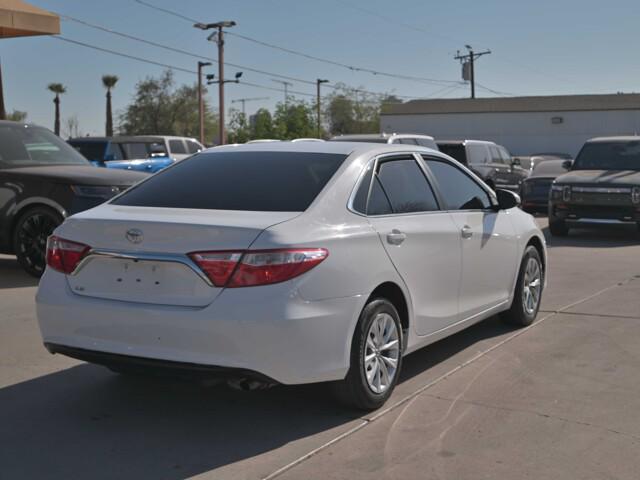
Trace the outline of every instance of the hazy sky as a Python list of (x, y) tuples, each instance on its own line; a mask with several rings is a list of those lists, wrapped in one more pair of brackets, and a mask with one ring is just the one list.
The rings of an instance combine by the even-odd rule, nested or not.
[[(460, 64), (451, 57), (468, 43), (478, 50), (490, 48), (493, 53), (478, 60), (476, 70), (477, 82), (493, 90), (518, 95), (630, 92), (640, 90), (640, 63), (638, 59), (640, 6), (639, 1), (543, 0), (475, 0), (436, 2), (412, 0), (328, 0), (311, 2), (300, 0), (145, 0), (150, 3), (208, 22), (232, 19), (238, 23), (231, 31), (341, 63), (409, 76), (460, 81)], [(121, 77), (113, 95), (116, 113), (130, 101), (136, 83), (147, 76), (160, 74), (163, 68), (80, 47), (48, 36), (0, 41), (6, 108), (28, 111), (30, 121), (52, 128), (53, 106), (46, 84), (59, 81), (69, 88), (62, 102), (62, 119), (77, 114), (83, 133), (104, 134), (104, 93), (100, 78), (107, 73)], [(37, 6), (111, 29), (216, 59), (215, 44), (205, 41), (208, 34), (192, 27), (190, 22), (149, 8), (133, 0), (92, 1), (86, 0), (28, 0)], [(313, 81), (319, 77), (373, 91), (420, 97), (438, 96), (459, 97), (468, 95), (468, 85), (434, 84), (383, 77), (314, 61), (260, 46), (237, 37), (226, 36), (226, 62)], [(195, 71), (197, 59), (116, 36), (66, 20), (61, 23), (63, 37)], [(271, 97), (267, 100), (247, 102), (247, 114), (261, 107), (271, 107), (283, 97), (282, 92), (231, 83), (226, 90), (227, 101), (243, 97)], [(276, 89), (281, 88), (271, 77), (244, 70), (243, 80)], [(174, 74), (178, 83), (194, 83), (196, 75), (179, 71)], [(296, 82), (292, 89), (314, 95), (315, 86)], [(489, 91), (478, 88), (478, 96), (495, 96)], [(215, 106), (218, 98), (210, 90), (209, 98)], [(227, 67), (228, 77), (240, 69)]]

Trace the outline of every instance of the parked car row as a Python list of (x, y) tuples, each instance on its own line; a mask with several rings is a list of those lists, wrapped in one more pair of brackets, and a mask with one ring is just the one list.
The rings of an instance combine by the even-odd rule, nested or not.
[(110, 168), (142, 171), (150, 173), (154, 173), (172, 164), (204, 149), (203, 145), (191, 138), (168, 136), (117, 136), (113, 137), (81, 137), (69, 139), (68, 143), (96, 166)]

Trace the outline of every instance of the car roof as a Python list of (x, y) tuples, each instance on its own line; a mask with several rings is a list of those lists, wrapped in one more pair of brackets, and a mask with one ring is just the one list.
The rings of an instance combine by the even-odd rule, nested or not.
[(216, 146), (203, 151), (209, 153), (230, 151), (257, 152), (289, 152), (312, 153), (331, 153), (348, 155), (369, 153), (376, 155), (387, 153), (414, 151), (435, 152), (435, 150), (428, 148), (415, 145), (395, 144), (383, 144), (343, 141), (345, 142), (271, 142), (247, 144), (237, 144)]
[(438, 144), (449, 145), (473, 143), (483, 144), (496, 145), (495, 142), (483, 140), (466, 139), (462, 139), (460, 140), (437, 140), (436, 143)]
[(612, 142), (623, 142), (640, 141), (640, 136), (634, 135), (636, 136), (619, 136), (601, 137), (597, 137), (589, 139), (586, 143)]
[(373, 133), (369, 134), (350, 134), (340, 135), (332, 137), (332, 139), (347, 139), (343, 141), (348, 141), (348, 139), (388, 139), (396, 137), (413, 137), (426, 138), (433, 139), (433, 137), (428, 135), (423, 134), (409, 133)]

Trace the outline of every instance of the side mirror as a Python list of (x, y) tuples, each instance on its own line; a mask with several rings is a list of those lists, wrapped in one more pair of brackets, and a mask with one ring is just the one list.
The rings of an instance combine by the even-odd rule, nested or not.
[(507, 210), (519, 206), (521, 202), (520, 196), (515, 193), (508, 190), (496, 189), (496, 193), (498, 204), (498, 208), (501, 210)]
[(571, 170), (571, 169), (573, 162), (572, 160), (566, 160), (562, 162), (562, 167), (567, 170)]
[(511, 161), (511, 165), (514, 166), (521, 166), (521, 163), (520, 158), (516, 157), (513, 157)]

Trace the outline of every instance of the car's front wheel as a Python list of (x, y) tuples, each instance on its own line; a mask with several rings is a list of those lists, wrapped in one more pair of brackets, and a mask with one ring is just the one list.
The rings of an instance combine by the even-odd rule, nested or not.
[(340, 400), (349, 405), (364, 410), (371, 410), (381, 407), (390, 396), (397, 382), (402, 362), (402, 330), (399, 315), (392, 303), (383, 298), (376, 298), (369, 301), (362, 311), (352, 342), (350, 369), (345, 379), (334, 384), (334, 390)]
[(13, 235), (13, 244), (14, 252), (19, 263), (27, 273), (35, 277), (39, 277), (43, 274), (46, 264), (45, 253), (46, 255), (46, 243), (48, 236), (52, 234), (53, 230), (62, 223), (63, 219), (58, 213), (47, 207), (42, 206), (29, 209), (20, 216), (16, 224)]
[(521, 263), (511, 308), (502, 314), (503, 319), (508, 323), (520, 326), (528, 326), (535, 320), (540, 306), (544, 281), (544, 270), (540, 255), (535, 247), (529, 246), (525, 251)]

